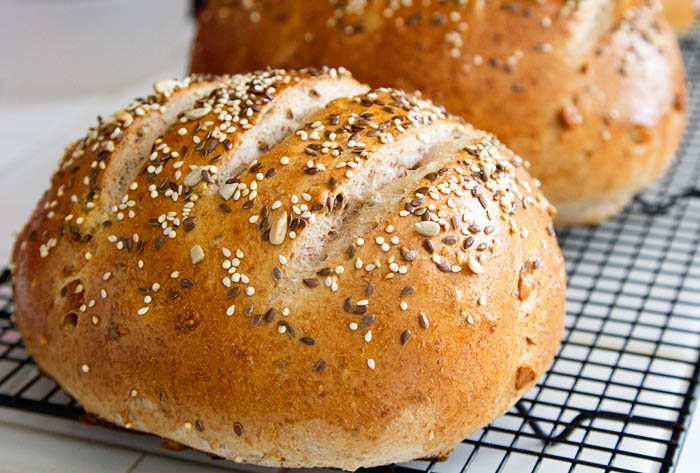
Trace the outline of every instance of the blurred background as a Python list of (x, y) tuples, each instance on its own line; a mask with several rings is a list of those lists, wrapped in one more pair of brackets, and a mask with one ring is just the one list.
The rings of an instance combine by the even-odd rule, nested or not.
[(66, 144), (82, 136), (87, 128), (95, 123), (97, 113), (110, 113), (127, 104), (135, 97), (148, 94), (155, 79), (185, 76), (188, 66), (190, 45), (194, 31), (194, 0), (0, 0), (0, 188), (3, 192), (0, 207), (5, 223), (0, 228), (0, 261), (3, 267), (8, 259), (14, 233), (19, 229), (46, 187)]
[(192, 17), (195, 2), (191, 0), (3, 0), (0, 4), (0, 55), (3, 65), (0, 80), (0, 98), (3, 103), (99, 93), (150, 80), (155, 76), (165, 73), (180, 75), (185, 73), (190, 41), (194, 28)]

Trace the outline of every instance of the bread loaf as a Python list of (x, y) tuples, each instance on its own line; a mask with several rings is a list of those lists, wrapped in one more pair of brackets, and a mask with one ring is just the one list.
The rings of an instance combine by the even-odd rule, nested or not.
[(562, 258), (552, 227), (553, 209), (526, 171), (527, 165), (490, 135), (461, 122), (430, 103), (395, 89), (368, 89), (342, 69), (275, 70), (231, 76), (193, 76), (182, 81), (159, 81), (153, 94), (107, 117), (68, 147), (49, 189), (17, 239), (12, 264), (16, 319), (27, 348), (39, 365), (92, 414), (121, 426), (155, 434), (235, 461), (274, 466), (329, 466), (347, 469), (446, 455), (455, 444), (511, 407), (535, 382), (553, 358), (563, 327), (565, 279)]
[(502, 142), (532, 163), (531, 174), (542, 182), (542, 190), (557, 208), (559, 223), (594, 223), (622, 209), (636, 192), (664, 173), (683, 135), (686, 113), (683, 65), (674, 34), (663, 17), (659, 3), (651, 0), (548, 0), (524, 2), (504, 1), (429, 1), (253, 0), (210, 0), (201, 14), (191, 67), (194, 72), (231, 73), (266, 67), (299, 67), (323, 64), (346, 66), (361, 80), (373, 86), (388, 85), (408, 90), (420, 89), (430, 98), (476, 126), (496, 134)]

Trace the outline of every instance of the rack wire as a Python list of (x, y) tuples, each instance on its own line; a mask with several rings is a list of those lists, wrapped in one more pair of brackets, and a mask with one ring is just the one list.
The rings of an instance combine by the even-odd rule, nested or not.
[[(689, 104), (690, 120), (687, 135), (676, 161), (660, 184), (640, 195), (622, 214), (597, 226), (563, 229), (558, 232), (569, 279), (564, 339), (552, 366), (540, 382), (509, 413), (460, 443), (446, 462), (417, 462), (374, 469), (370, 471), (481, 472), (573, 471), (580, 472), (669, 472), (674, 469), (697, 398), (700, 368), (700, 198), (700, 144), (700, 30), (681, 41), (691, 89)], [(81, 407), (49, 379), (41, 376), (26, 351), (11, 319), (12, 307), (9, 271), (0, 273), (0, 406), (77, 420), (85, 415)]]

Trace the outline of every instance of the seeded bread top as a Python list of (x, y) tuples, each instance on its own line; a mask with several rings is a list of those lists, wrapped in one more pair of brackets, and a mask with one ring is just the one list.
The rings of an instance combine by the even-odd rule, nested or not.
[(42, 201), (16, 242), (13, 269), (18, 325), (35, 360), (90, 411), (120, 425), (150, 432), (239, 461), (270, 465), (358, 467), (444, 454), (458, 441), (508, 408), (540, 376), (553, 355), (562, 329), (565, 279), (562, 260), (552, 229), (553, 210), (526, 171), (527, 164), (491, 136), (457, 120), (429, 102), (392, 88), (368, 89), (341, 70), (323, 68), (298, 71), (273, 70), (234, 76), (200, 76), (154, 84), (156, 93), (99, 122), (84, 139), (70, 146)]

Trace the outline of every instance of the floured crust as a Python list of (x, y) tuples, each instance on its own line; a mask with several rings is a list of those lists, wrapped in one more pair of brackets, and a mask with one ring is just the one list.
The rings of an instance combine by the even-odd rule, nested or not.
[(606, 196), (632, 195), (663, 174), (674, 155), (686, 125), (686, 90), (680, 50), (656, 0), (629, 0), (613, 2), (606, 0), (517, 2), (505, 1), (433, 2), (365, 2), (266, 0), (244, 1), (211, 0), (200, 15), (198, 35), (194, 45), (191, 69), (196, 72), (237, 72), (266, 66), (299, 67), (309, 64), (330, 64), (347, 66), (361, 80), (373, 86), (387, 85), (421, 92), (481, 129), (497, 134), (498, 138), (532, 164), (531, 173), (542, 182), (543, 191), (556, 207), (581, 208), (584, 213), (567, 215), (566, 223), (590, 223), (606, 218), (628, 202), (608, 202), (588, 211), (587, 202), (606, 200)]
[[(342, 71), (324, 69), (298, 72), (269, 71), (242, 76), (197, 78), (174, 84), (172, 94), (205, 81), (213, 86), (167, 127), (114, 207), (99, 205), (116, 183), (101, 180), (107, 167), (124, 165), (110, 159), (124, 143), (103, 144), (115, 131), (105, 124), (71, 147), (39, 206), (19, 236), (12, 257), (17, 322), (30, 353), (86, 410), (118, 425), (155, 434), (235, 461), (274, 466), (325, 466), (349, 469), (444, 455), (457, 443), (507, 410), (547, 368), (557, 348), (563, 326), (565, 279), (562, 257), (552, 230), (553, 210), (525, 169), (525, 163), (490, 135), (455, 120), (431, 104), (391, 88), (368, 91)], [(299, 124), (277, 142), (259, 146), (255, 154), (236, 154), (256, 128), (282, 124)], [(167, 107), (168, 97), (158, 94), (149, 100)], [(280, 106), (294, 104), (291, 114)]]

